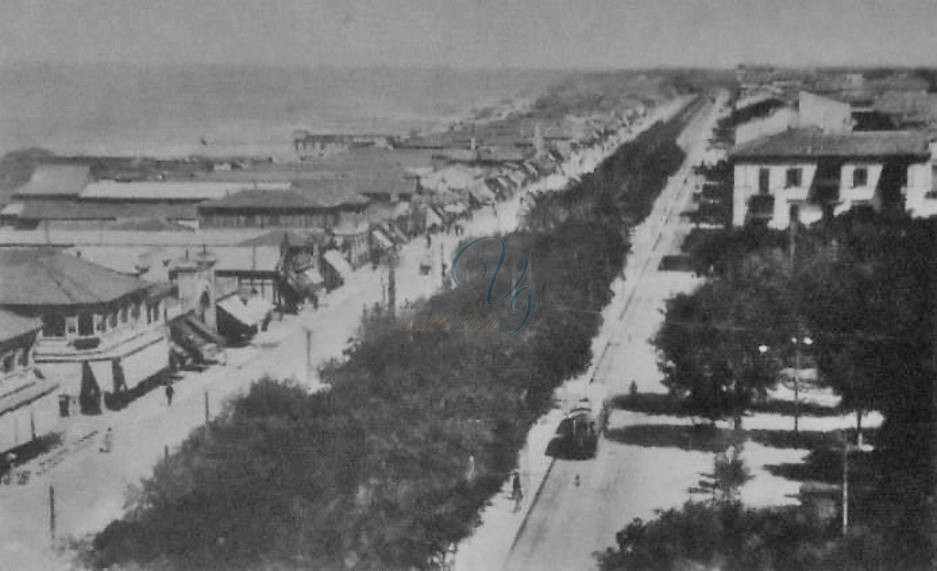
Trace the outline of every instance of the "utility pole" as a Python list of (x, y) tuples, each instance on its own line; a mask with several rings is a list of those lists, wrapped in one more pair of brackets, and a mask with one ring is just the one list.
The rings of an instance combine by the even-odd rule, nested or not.
[(842, 510), (842, 536), (846, 537), (848, 530), (848, 521), (849, 517), (848, 512), (849, 499), (848, 482), (848, 457), (849, 445), (847, 432), (844, 428), (842, 432), (843, 440), (843, 455)]
[(49, 490), (50, 530), (50, 538), (54, 546), (56, 532), (55, 494), (54, 491), (54, 487), (50, 484)]
[(209, 396), (209, 394), (207, 390), (203, 392), (204, 398), (204, 407), (205, 423), (208, 424), (210, 420)]
[(396, 316), (396, 281), (395, 270), (396, 256), (392, 255), (387, 259), (388, 267), (387, 303), (390, 312), (392, 316)]
[[(801, 333), (799, 309), (795, 292), (794, 300), (793, 301), (795, 305), (794, 309), (797, 326), (796, 331), (796, 336), (794, 340), (795, 346), (794, 385), (794, 429), (795, 433), (799, 432), (799, 373), (801, 366), (801, 350), (800, 345), (802, 336)], [(799, 210), (796, 206), (791, 208), (789, 226), (789, 251), (790, 273), (791, 285), (793, 286), (796, 275), (796, 240), (799, 223)]]
[(312, 331), (309, 327), (305, 328), (306, 344), (306, 381), (310, 383), (311, 373), (311, 343)]

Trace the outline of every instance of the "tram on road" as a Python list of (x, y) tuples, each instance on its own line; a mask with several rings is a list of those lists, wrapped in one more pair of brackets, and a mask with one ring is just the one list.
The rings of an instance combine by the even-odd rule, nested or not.
[(569, 412), (559, 425), (556, 435), (564, 456), (581, 459), (595, 457), (598, 441), (598, 431), (597, 420), (589, 399), (583, 398)]

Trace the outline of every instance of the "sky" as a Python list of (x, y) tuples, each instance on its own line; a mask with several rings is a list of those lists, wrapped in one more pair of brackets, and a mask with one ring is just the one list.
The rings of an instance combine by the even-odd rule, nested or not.
[(613, 68), (663, 66), (732, 67), (742, 63), (785, 65), (937, 65), (937, 0), (303, 0), (0, 0), (0, 62), (35, 61), (47, 62), (216, 63), (352, 67)]

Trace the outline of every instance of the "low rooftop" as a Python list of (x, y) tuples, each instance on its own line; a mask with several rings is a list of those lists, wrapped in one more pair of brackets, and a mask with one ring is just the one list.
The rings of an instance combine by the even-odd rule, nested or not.
[(144, 292), (151, 285), (144, 281), (52, 249), (42, 248), (17, 249), (0, 249), (0, 267), (5, 268), (0, 274), (0, 305), (11, 306), (53, 306), (86, 305), (106, 303), (137, 292)]
[(349, 181), (341, 179), (318, 180), (296, 181), (289, 190), (274, 190), (248, 189), (218, 200), (209, 201), (200, 205), (199, 211), (258, 209), (256, 210), (295, 210), (328, 209), (366, 204), (369, 199), (355, 191)]
[(91, 180), (90, 169), (89, 165), (57, 164), (40, 164), (35, 169), (27, 183), (15, 190), (14, 194), (18, 196), (76, 196), (82, 192), (85, 187)]
[(928, 139), (923, 133), (914, 131), (878, 131), (839, 133), (827, 133), (813, 129), (792, 129), (780, 133), (748, 142), (738, 146), (730, 152), (730, 158), (736, 161), (743, 161), (781, 159), (812, 159), (830, 157), (845, 158), (904, 157), (926, 159), (930, 157)]
[(9, 340), (34, 331), (41, 327), (41, 322), (38, 318), (22, 316), (16, 313), (0, 309), (0, 341)]

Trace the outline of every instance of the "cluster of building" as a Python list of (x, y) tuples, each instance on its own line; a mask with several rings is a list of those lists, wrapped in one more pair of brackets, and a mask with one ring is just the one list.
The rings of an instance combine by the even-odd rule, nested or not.
[(511, 197), (521, 188), (550, 177), (560, 178), (579, 152), (600, 145), (614, 131), (645, 115), (641, 107), (597, 129), (593, 123), (566, 129), (560, 124), (532, 124), (528, 133), (513, 119), (404, 139), (374, 135), (318, 135), (297, 132), (294, 142), (298, 160), (287, 163), (242, 158), (223, 161), (134, 159), (98, 157), (49, 157), (38, 162), (28, 181), (11, 192), (0, 213), (0, 452), (16, 448), (57, 427), (63, 418), (120, 408), (164, 379), (173, 368), (211, 366), (225, 360), (225, 347), (242, 344), (268, 325), (273, 310), (292, 312), (307, 304), (316, 307), (322, 293), (341, 286), (358, 266), (389, 260), (388, 254), (417, 235), (450, 229), (473, 210)]
[(937, 101), (921, 82), (904, 74), (869, 83), (862, 74), (823, 75), (823, 80), (782, 76), (760, 69), (753, 75), (762, 81), (752, 81), (753, 73), (746, 73), (736, 110), (774, 100), (776, 106), (769, 115), (738, 126), (735, 132), (735, 145), (727, 155), (733, 169), (732, 225), (739, 226), (751, 223), (765, 224), (773, 228), (787, 228), (793, 219), (808, 224), (855, 210), (866, 210), (878, 213), (928, 217), (937, 214), (937, 190), (934, 173), (937, 163), (937, 122), (892, 105), (895, 100), (927, 102), (937, 111)]

